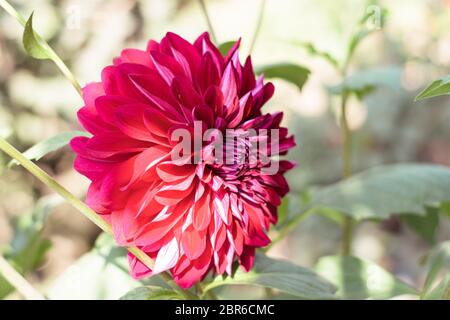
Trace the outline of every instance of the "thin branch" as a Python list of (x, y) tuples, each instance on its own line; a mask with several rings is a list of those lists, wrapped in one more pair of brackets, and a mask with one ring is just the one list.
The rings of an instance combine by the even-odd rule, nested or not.
[(0, 255), (0, 273), (25, 299), (30, 300), (45, 300), (45, 297), (39, 292), (20, 274), (5, 260), (3, 256)]

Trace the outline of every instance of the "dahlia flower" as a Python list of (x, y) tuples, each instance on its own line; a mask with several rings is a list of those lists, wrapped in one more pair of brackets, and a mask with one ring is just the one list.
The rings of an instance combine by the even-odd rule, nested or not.
[[(156, 262), (151, 270), (129, 253), (130, 273), (137, 279), (167, 271), (181, 287), (188, 288), (205, 277), (210, 272), (231, 274), (233, 262), (237, 261), (247, 272), (252, 266), (256, 248), (263, 247), (271, 243), (267, 233), (271, 224), (277, 222), (277, 207), (289, 188), (283, 174), (294, 166), (290, 161), (276, 159), (296, 144), (292, 136), (288, 136), (287, 129), (280, 127), (283, 113), (263, 114), (261, 109), (274, 93), (274, 85), (265, 82), (262, 75), (256, 80), (250, 56), (242, 66), (238, 57), (239, 40), (224, 57), (210, 40), (209, 35), (204, 33), (192, 44), (175, 34), (169, 32), (159, 43), (151, 40), (145, 50), (125, 49), (113, 64), (102, 69), (101, 82), (91, 83), (83, 88), (84, 106), (78, 112), (79, 121), (92, 137), (77, 137), (71, 141), (71, 147), (76, 152), (75, 169), (91, 180), (86, 200), (88, 205), (111, 224), (118, 244), (124, 246), (138, 246)], [(181, 131), (194, 134), (198, 130), (202, 135), (211, 129), (217, 130), (212, 139), (188, 140), (187, 149), (179, 148), (180, 141), (174, 138), (174, 133)], [(253, 142), (265, 140), (267, 145), (266, 162), (260, 159), (265, 154), (260, 149), (252, 150), (250, 138)], [(232, 144), (228, 141), (217, 148), (218, 136), (232, 130)], [(218, 161), (220, 152), (225, 156), (234, 151), (231, 161)], [(252, 130), (257, 133), (246, 140), (245, 134)], [(276, 163), (276, 172), (264, 171)], [(277, 132), (276, 148), (273, 138)]]

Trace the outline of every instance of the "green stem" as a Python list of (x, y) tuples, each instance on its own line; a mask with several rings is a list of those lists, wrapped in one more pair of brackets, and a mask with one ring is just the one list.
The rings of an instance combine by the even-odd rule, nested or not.
[[(77, 80), (63, 61), (41, 36), (35, 32), (36, 36), (41, 43), (46, 46), (51, 59), (62, 73), (71, 83), (76, 90), (80, 95), (82, 94), (81, 87)], [(26, 23), (26, 19), (19, 13), (5, 0), (0, 0), (0, 5), (7, 13), (13, 17), (25, 28)]]
[[(342, 97), (341, 104), (341, 125), (342, 147), (343, 166), (343, 170), (342, 174), (344, 179), (349, 178), (352, 174), (352, 138), (351, 131), (349, 128), (347, 116), (347, 108), (348, 94), (344, 93)], [(350, 216), (345, 216), (342, 228), (342, 255), (351, 255), (351, 249), (353, 233), (353, 220)]]
[(345, 92), (342, 97), (341, 104), (341, 129), (342, 145), (343, 167), (343, 173), (342, 171), (343, 178), (349, 178), (352, 174), (352, 138), (351, 131), (349, 128), (347, 116), (347, 106), (348, 96)]
[(204, 0), (199, 0), (199, 3), (201, 7), (205, 18), (208, 26), (209, 31), (214, 42), (215, 43), (217, 44), (217, 39), (212, 23)]
[(82, 90), (80, 85), (72, 73), (68, 68), (66, 65), (54, 51), (46, 42), (44, 42), (48, 48), (49, 54), (50, 52), (51, 60), (54, 62), (61, 72), (69, 81), (75, 89), (80, 96), (82, 96)]
[[(106, 233), (112, 234), (112, 227), (94, 211), (83, 202), (77, 198), (39, 167), (27, 158), (4, 139), (0, 137), (0, 150), (3, 151), (20, 164), (44, 184), (59, 194), (64, 198), (87, 218), (95, 224)], [(127, 250), (148, 267), (152, 269), (154, 265), (154, 261), (145, 253), (137, 247), (128, 247)], [(183, 295), (187, 300), (197, 298), (189, 292), (180, 288), (168, 273), (161, 273), (160, 276), (176, 291)]]
[(19, 273), (5, 260), (3, 256), (0, 255), (0, 273), (25, 299), (30, 300), (45, 300), (45, 297), (38, 291)]
[(249, 51), (249, 55), (250, 54), (252, 53), (258, 37), (262, 24), (263, 20), (266, 2), (266, 0), (261, 0), (261, 4), (259, 14), (257, 23), (256, 27), (251, 43)]
[(342, 246), (341, 251), (343, 255), (350, 255), (351, 253), (352, 242), (353, 234), (353, 227), (354, 223), (352, 218), (348, 216), (345, 216), (344, 219), (342, 229)]

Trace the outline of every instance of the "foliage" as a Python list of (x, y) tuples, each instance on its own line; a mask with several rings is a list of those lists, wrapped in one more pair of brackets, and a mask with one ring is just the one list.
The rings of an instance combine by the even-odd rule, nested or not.
[(327, 257), (322, 257), (318, 262), (315, 269), (321, 275), (336, 285), (339, 289), (337, 295), (344, 299), (386, 299), (405, 294), (417, 295), (417, 291), (413, 288), (399, 280), (389, 273), (380, 267), (368, 261), (352, 256), (329, 256)]
[(426, 88), (416, 97), (416, 101), (422, 100), (428, 98), (446, 95), (450, 94), (450, 75), (449, 75), (437, 80), (436, 80)]
[(302, 89), (308, 78), (310, 71), (304, 67), (295, 64), (289, 63), (280, 63), (278, 64), (268, 65), (257, 68), (257, 73), (262, 74), (268, 79), (273, 78), (279, 78), (291, 83), (295, 85), (300, 90)]
[(424, 164), (395, 164), (376, 167), (345, 180), (318, 190), (311, 195), (312, 199), (309, 206), (314, 208), (321, 207), (329, 208), (343, 213), (359, 220), (366, 219), (386, 219), (393, 214), (412, 214), (424, 216), (426, 212), (425, 205), (439, 205), (450, 198), (448, 191), (450, 187), (450, 169), (443, 166)]
[(287, 261), (272, 259), (259, 253), (255, 258), (255, 264), (252, 270), (245, 272), (239, 269), (231, 276), (218, 276), (210, 283), (203, 288), (205, 292), (217, 287), (227, 285), (252, 285), (275, 289), (288, 294), (304, 299), (331, 299), (335, 290), (334, 286), (320, 277), (311, 270), (298, 266)]

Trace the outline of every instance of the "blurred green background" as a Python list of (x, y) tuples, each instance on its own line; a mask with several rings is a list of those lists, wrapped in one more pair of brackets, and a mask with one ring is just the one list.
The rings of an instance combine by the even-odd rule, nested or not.
[[(377, 90), (361, 101), (353, 97), (349, 103), (349, 122), (354, 134), (354, 154), (355, 170), (359, 171), (383, 163), (408, 162), (429, 162), (450, 165), (450, 100), (446, 97), (414, 103), (414, 97), (427, 83), (450, 72), (450, 0), (397, 0), (380, 2), (388, 11), (385, 29), (370, 35), (358, 49), (348, 72), (370, 67), (388, 71), (390, 86)], [(338, 100), (328, 94), (327, 87), (340, 83), (340, 75), (325, 61), (310, 56), (298, 43), (305, 41), (342, 59), (350, 36), (367, 8), (364, 0), (268, 0), (261, 29), (252, 56), (255, 65), (279, 62), (294, 62), (310, 68), (311, 75), (302, 92), (291, 84), (275, 80), (276, 92), (265, 111), (285, 111), (285, 123), (295, 135), (298, 146), (288, 156), (300, 164), (288, 174), (294, 196), (314, 186), (330, 184), (341, 177), (340, 134), (337, 118)], [(168, 31), (173, 31), (190, 40), (194, 39), (208, 27), (196, 0), (33, 0), (10, 1), (26, 17), (34, 10), (34, 27), (66, 62), (82, 84), (99, 80), (101, 70), (125, 47), (144, 48), (150, 38), (158, 40)], [(20, 43), (22, 27), (4, 12), (0, 10), (0, 133), (22, 151), (44, 139), (61, 132), (80, 128), (76, 120), (76, 112), (82, 105), (81, 99), (51, 62), (34, 60), (26, 56)], [(417, 285), (423, 283), (423, 270), (418, 263), (431, 245), (403, 225), (397, 217), (382, 223), (364, 222), (356, 231), (354, 254), (376, 262), (410, 284)], [(67, 204), (57, 202), (49, 215), (42, 234), (53, 243), (40, 267), (27, 276), (32, 282), (42, 286), (51, 283), (70, 268), (71, 264), (92, 247), (99, 230)], [(0, 248), (10, 243), (21, 218), (33, 212), (40, 198), (53, 193), (20, 168), (6, 171), (7, 158), (0, 153)], [(285, 257), (303, 266), (312, 266), (320, 256), (337, 252), (341, 230), (332, 222), (317, 215), (306, 220), (269, 253), (274, 256)], [(219, 43), (242, 37), (241, 59), (247, 55), (259, 13), (260, 0), (208, 0), (207, 4)], [(78, 196), (82, 198), (89, 182), (73, 170), (72, 163), (74, 156), (67, 147), (42, 158), (40, 166)], [(450, 226), (448, 219), (441, 221), (437, 240), (449, 240)]]

